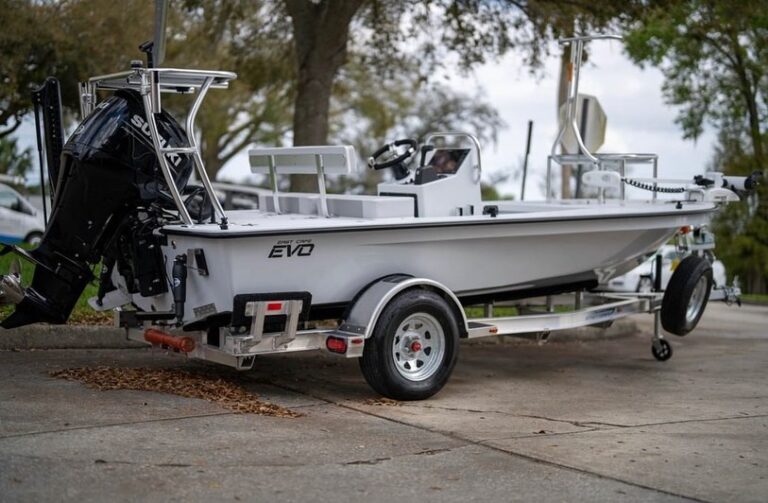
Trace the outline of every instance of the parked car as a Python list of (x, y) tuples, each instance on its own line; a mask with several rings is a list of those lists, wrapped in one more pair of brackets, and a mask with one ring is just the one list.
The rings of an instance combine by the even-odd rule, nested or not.
[(36, 245), (41, 240), (45, 227), (42, 216), (31, 203), (14, 189), (4, 184), (0, 184), (0, 242), (7, 244), (26, 242)]
[[(675, 245), (665, 245), (639, 266), (624, 275), (612, 279), (605, 285), (601, 285), (601, 289), (618, 292), (640, 292), (644, 293), (651, 292), (653, 288), (655, 271), (655, 258), (660, 255), (662, 259), (661, 289), (665, 290), (673, 272), (683, 257), (677, 251)], [(712, 260), (713, 276), (713, 288), (720, 288), (726, 286), (726, 274), (724, 265), (718, 260)]]

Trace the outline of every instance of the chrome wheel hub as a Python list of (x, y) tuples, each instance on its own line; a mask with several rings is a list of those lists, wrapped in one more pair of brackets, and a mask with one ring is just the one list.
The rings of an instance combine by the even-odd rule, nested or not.
[(686, 311), (686, 321), (690, 323), (695, 321), (703, 307), (707, 291), (708, 282), (706, 276), (702, 275), (698, 280), (695, 286), (689, 301)]
[(396, 369), (400, 375), (411, 381), (423, 381), (434, 375), (440, 367), (445, 353), (445, 334), (439, 322), (433, 316), (426, 313), (414, 313), (401, 322), (393, 339), (392, 354)]

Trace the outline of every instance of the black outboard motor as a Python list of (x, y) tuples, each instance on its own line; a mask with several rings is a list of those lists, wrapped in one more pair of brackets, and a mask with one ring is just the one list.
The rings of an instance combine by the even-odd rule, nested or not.
[[(29, 258), (36, 263), (33, 280), (15, 311), (0, 324), (3, 328), (12, 328), (36, 322), (65, 323), (84, 288), (94, 278), (91, 269), (106, 254), (113, 265), (121, 234), (135, 233), (138, 215), (145, 215), (150, 207), (175, 208), (153, 147), (140, 95), (132, 90), (118, 90), (111, 97), (100, 103), (68, 140), (63, 150), (52, 213), (40, 247), (30, 252)], [(185, 132), (167, 111), (155, 115), (162, 145), (170, 147), (185, 147), (189, 145)], [(180, 192), (186, 185), (193, 167), (191, 157), (178, 154), (167, 154), (167, 159)]]

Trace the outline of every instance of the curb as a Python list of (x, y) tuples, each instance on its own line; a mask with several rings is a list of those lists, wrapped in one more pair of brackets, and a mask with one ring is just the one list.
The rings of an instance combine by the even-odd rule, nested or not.
[(132, 341), (127, 340), (124, 329), (108, 326), (66, 325), (33, 324), (28, 326), (7, 330), (0, 330), (0, 350), (6, 350), (19, 349), (23, 350), (34, 349), (118, 349), (146, 347), (146, 345)]
[[(7, 330), (0, 330), (0, 350), (61, 349), (117, 349), (144, 348), (148, 345), (128, 340), (123, 329), (109, 326), (60, 325), (32, 324), (28, 326)], [(553, 332), (550, 337), (550, 342), (588, 341), (616, 338), (634, 334), (640, 331), (638, 324), (632, 320), (618, 320), (608, 329), (588, 327)], [(535, 334), (524, 334), (519, 337), (504, 336), (490, 337), (469, 342), (470, 344), (485, 343), (518, 344), (536, 340)]]

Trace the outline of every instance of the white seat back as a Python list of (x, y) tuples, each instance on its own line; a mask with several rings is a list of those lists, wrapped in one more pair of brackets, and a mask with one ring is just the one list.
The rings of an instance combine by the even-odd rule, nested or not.
[(300, 147), (289, 147), (257, 148), (249, 150), (250, 165), (252, 173), (265, 174), (270, 174), (270, 167), (274, 167), (276, 174), (318, 174), (319, 163), (322, 163), (324, 174), (347, 175), (356, 171), (357, 159), (354, 148), (350, 146), (304, 146)]
[(248, 150), (252, 173), (269, 174), (272, 182), (273, 200), (273, 208), (276, 213), (280, 213), (277, 178), (279, 174), (308, 174), (317, 176), (319, 196), (318, 204), (319, 214), (325, 217), (330, 216), (327, 203), (325, 181), (325, 174), (347, 175), (356, 170), (356, 156), (353, 146), (304, 146), (300, 147), (262, 148)]

